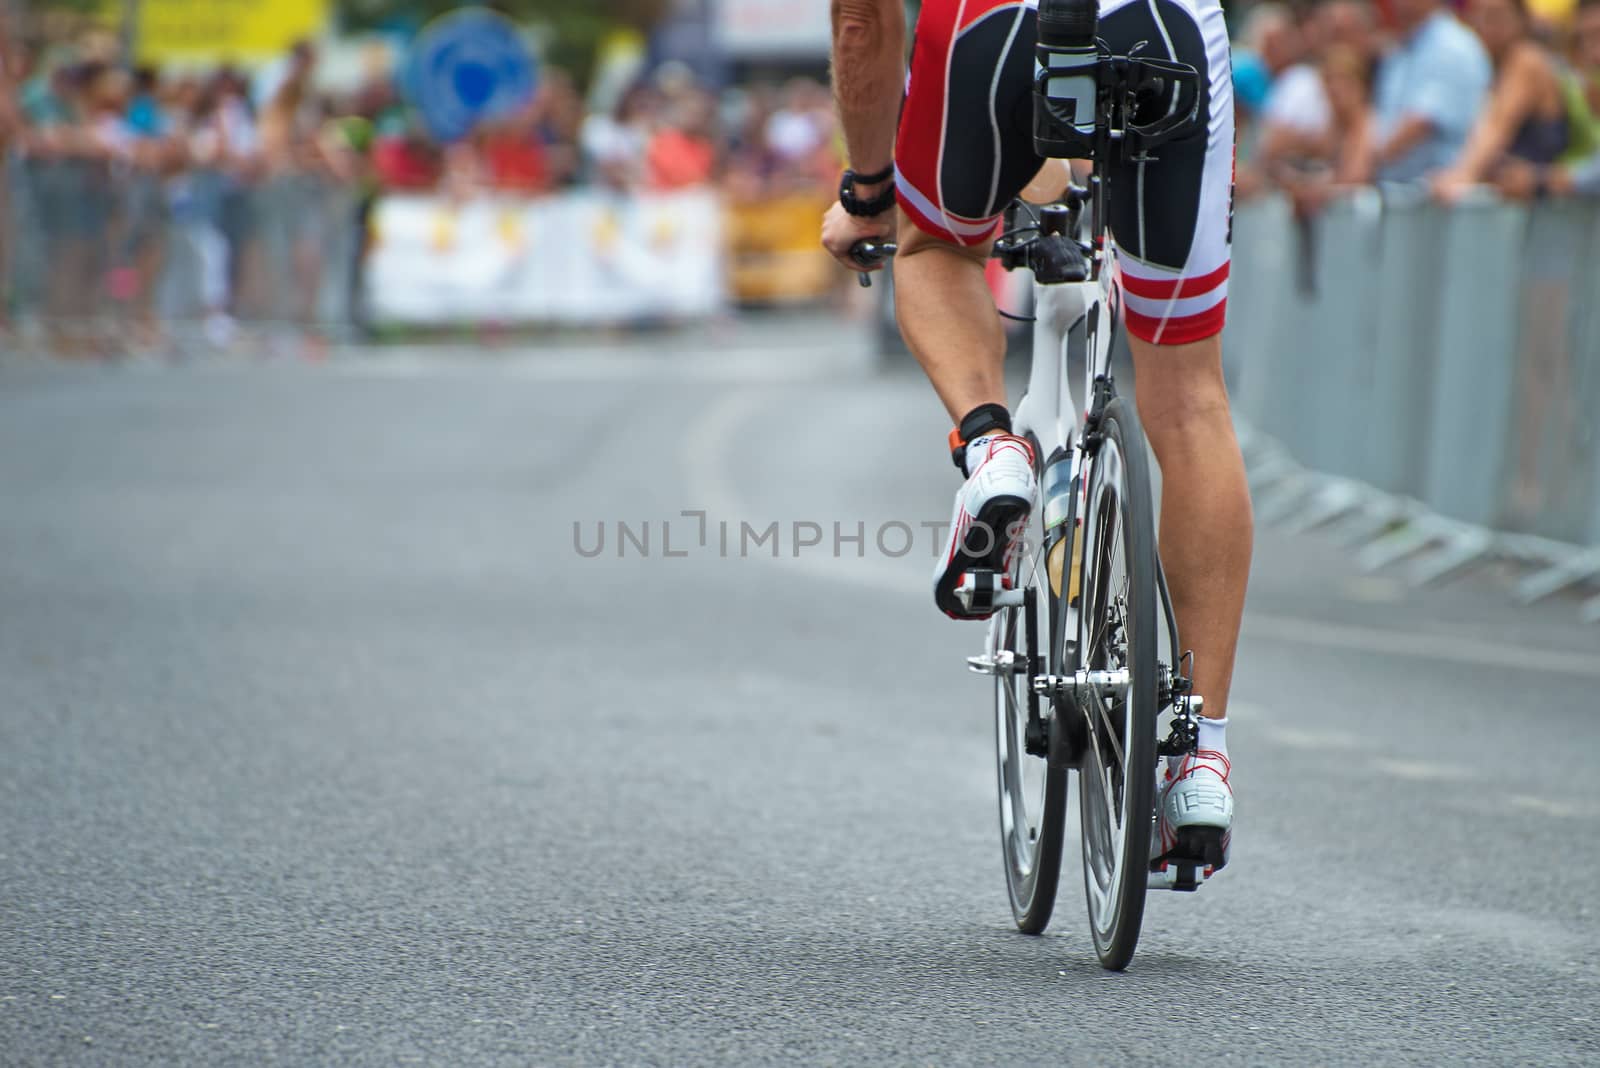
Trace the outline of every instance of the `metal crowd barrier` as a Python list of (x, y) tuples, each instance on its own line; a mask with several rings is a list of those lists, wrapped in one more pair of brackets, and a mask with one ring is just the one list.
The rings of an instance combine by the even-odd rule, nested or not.
[(308, 174), (290, 174), (246, 182), (220, 172), (204, 170), (168, 175), (101, 163), (13, 158), (5, 159), (0, 200), (0, 309), (24, 347), (70, 355), (121, 355), (145, 347), (168, 354), (211, 348), (231, 348), (247, 340), (344, 339), (359, 321), (356, 274), (363, 233), (356, 192)]
[[(1362, 190), (1308, 219), (1297, 219), (1286, 200), (1268, 196), (1238, 206), (1226, 350), (1261, 519), (1303, 529), (1339, 523), (1366, 567), (1405, 566), (1412, 582), (1429, 583), (1490, 556), (1532, 564), (1518, 591), (1529, 602), (1600, 576), (1600, 236), (1600, 203), (1576, 200), (1543, 202), (1531, 208), (1485, 197), (1447, 208), (1403, 192)], [(1586, 619), (1600, 622), (1600, 596), (1583, 606)]]

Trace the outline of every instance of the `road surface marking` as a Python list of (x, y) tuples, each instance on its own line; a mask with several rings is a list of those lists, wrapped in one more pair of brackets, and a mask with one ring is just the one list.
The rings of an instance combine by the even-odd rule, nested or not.
[[(1519, 672), (1544, 672), (1600, 679), (1600, 656), (1395, 630), (1247, 611), (1244, 622), (1245, 634), (1253, 641), (1261, 640)], [(737, 442), (741, 431), (775, 395), (772, 390), (747, 387), (730, 390), (714, 400), (681, 440), (680, 451), (692, 500), (713, 515), (731, 520), (754, 514), (734, 484), (725, 459), (738, 453)], [(771, 561), (795, 573), (873, 590), (929, 599), (931, 567), (920, 567), (920, 553), (897, 561), (874, 557), (837, 559), (817, 556), (783, 557)]]
[(1592, 807), (1587, 810), (1574, 805), (1530, 795), (1511, 794), (1506, 799), (1512, 806), (1555, 818), (1566, 819), (1594, 818), (1597, 812)]
[(664, 352), (653, 355), (606, 349), (587, 351), (571, 349), (541, 353), (520, 352), (479, 355), (403, 351), (336, 360), (324, 366), (329, 374), (352, 378), (413, 379), (491, 376), (521, 381), (554, 382), (596, 382), (633, 381), (759, 383), (836, 380), (842, 375), (862, 375), (873, 365), (869, 354), (848, 351), (821, 355), (809, 349), (776, 355), (770, 350), (747, 349), (700, 352)]
[(1376, 627), (1360, 626), (1246, 611), (1245, 631), (1252, 640), (1278, 641), (1394, 656), (1436, 660), (1474, 666), (1493, 667), (1518, 672), (1548, 672), (1600, 678), (1600, 655), (1525, 647)]
[(1423, 760), (1406, 760), (1380, 757), (1372, 761), (1373, 767), (1388, 776), (1414, 782), (1442, 782), (1465, 781), (1474, 777), (1472, 772), (1462, 767)]

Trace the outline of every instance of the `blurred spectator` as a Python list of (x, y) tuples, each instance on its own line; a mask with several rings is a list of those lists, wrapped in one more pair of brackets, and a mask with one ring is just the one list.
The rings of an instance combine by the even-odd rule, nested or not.
[(145, 139), (158, 139), (166, 133), (165, 117), (158, 94), (158, 76), (156, 71), (149, 67), (140, 67), (133, 72), (132, 85), (132, 94), (127, 106), (125, 120), (128, 127), (135, 136)]
[(1600, 196), (1600, 0), (1584, 0), (1577, 11), (1574, 36), (1573, 71), (1565, 97), (1569, 112), (1571, 143), (1564, 159), (1556, 164), (1543, 166), (1524, 160), (1509, 160), (1494, 177), (1501, 194), (1518, 199), (1548, 194)]
[(264, 95), (257, 128), (262, 163), (268, 174), (282, 174), (298, 169), (302, 149), (313, 141), (321, 120), (312, 88), (317, 53), (308, 42), (299, 42), (292, 48), (287, 70), (279, 82)]
[(623, 92), (611, 114), (597, 113), (586, 118), (581, 131), (581, 143), (594, 179), (615, 190), (622, 191), (638, 188), (644, 177), (644, 164), (655, 112), (654, 92), (649, 86), (637, 85)]
[(1327, 48), (1318, 73), (1328, 102), (1329, 122), (1319, 134), (1298, 140), (1294, 154), (1285, 154), (1278, 162), (1273, 175), (1293, 199), (1298, 214), (1305, 216), (1317, 212), (1332, 197), (1362, 183), (1370, 168), (1367, 157), (1370, 143), (1371, 111), (1368, 91), (1369, 69), (1361, 54), (1341, 43)]
[(1469, 0), (1466, 18), (1482, 42), (1493, 66), (1494, 80), (1488, 106), (1479, 117), (1464, 152), (1451, 166), (1433, 179), (1433, 192), (1444, 200), (1454, 200), (1475, 184), (1491, 179), (1508, 158), (1546, 167), (1567, 153), (1570, 141), (1567, 96), (1555, 58), (1531, 36), (1527, 12), (1521, 0)]
[(1381, 56), (1374, 9), (1369, 0), (1324, 0), (1312, 10), (1307, 22), (1307, 32), (1312, 41), (1312, 48), (1323, 53), (1336, 47), (1348, 50), (1364, 69), (1371, 71)]
[(1390, 4), (1399, 38), (1379, 66), (1375, 87), (1374, 170), (1378, 181), (1409, 182), (1422, 180), (1451, 164), (1463, 149), (1491, 81), (1490, 62), (1478, 39), (1436, 0), (1391, 0)]
[(26, 78), (26, 53), (10, 35), (10, 26), (0, 20), (0, 342), (4, 342), (9, 331), (12, 311), (10, 298), (17, 232), (15, 225), (17, 210), (14, 204), (14, 188), (20, 184), (21, 162), (13, 146), (19, 146), (25, 128), (19, 102), (19, 87)]
[(125, 168), (119, 176), (120, 198), (117, 240), (108, 281), (111, 297), (133, 316), (141, 341), (150, 342), (157, 337), (155, 293), (159, 278), (167, 219), (162, 173), (168, 159), (165, 144), (169, 126), (158, 98), (159, 84), (155, 70), (146, 68), (135, 71), (128, 82), (129, 94), (119, 117), (121, 136), (125, 138)]
[(32, 134), (30, 147), (36, 154), (57, 155), (64, 147), (65, 128), (75, 119), (70, 104), (73, 94), (74, 67), (58, 62), (37, 73), (23, 84), (20, 102), (24, 123)]
[(769, 146), (766, 133), (773, 111), (772, 93), (769, 87), (757, 86), (743, 92), (736, 98), (733, 128), (728, 143), (728, 163), (727, 186), (730, 195), (736, 202), (757, 201), (770, 195), (772, 183), (780, 165), (777, 155)]
[(559, 188), (578, 181), (581, 162), (580, 145), (584, 115), (583, 101), (569, 73), (557, 68), (548, 68), (544, 72), (534, 103), (538, 126), (538, 134), (543, 143), (550, 187)]
[(834, 128), (833, 109), (818, 83), (805, 79), (794, 79), (786, 85), (783, 103), (768, 119), (765, 130), (765, 141), (780, 165), (806, 167), (827, 144)]
[(680, 94), (669, 106), (667, 119), (651, 138), (646, 154), (647, 184), (650, 189), (665, 191), (708, 184), (714, 176), (717, 163), (717, 149), (714, 137), (715, 117), (714, 105), (708, 94), (695, 89)]
[(529, 194), (547, 192), (552, 186), (552, 174), (545, 140), (540, 129), (540, 105), (536, 99), (506, 118), (490, 123), (483, 131), (480, 142), (488, 182), (498, 190)]
[(487, 173), (477, 146), (469, 139), (446, 146), (443, 152), (443, 170), (439, 185), (439, 192), (449, 199), (461, 202), (470, 199), (482, 191), (486, 185)]
[(213, 78), (212, 90), (215, 100), (211, 129), (214, 136), (215, 161), (232, 176), (238, 179), (253, 177), (260, 164), (260, 142), (256, 118), (243, 76), (233, 68), (223, 68)]
[[(584, 182), (625, 193), (716, 187), (750, 211), (765, 250), (779, 217), (794, 220), (794, 255), (813, 258), (815, 205), (832, 196), (842, 162), (829, 91), (814, 78), (712, 95), (682, 65), (662, 65), (603, 112), (590, 114), (572, 77), (547, 65), (528, 107), (482, 126), (452, 147), (438, 145), (400, 100), (389, 72), (369, 66), (365, 85), (332, 98), (320, 88), (317, 51), (304, 42), (250, 77), (233, 68), (175, 73), (116, 65), (114, 41), (25, 51), (0, 35), (0, 157), (8, 168), (0, 184), (0, 326), (7, 300), (28, 311), (53, 339), (87, 323), (93, 351), (115, 351), (127, 340), (159, 341), (157, 324), (194, 317), (211, 343), (227, 346), (240, 332), (235, 322), (306, 324), (330, 295), (329, 269), (336, 266), (345, 312), (359, 323), (362, 262), (373, 208), (382, 193), (409, 191), (475, 198), (490, 190), (541, 197)], [(837, 280), (831, 270), (819, 278), (824, 289)], [(24, 240), (6, 226), (20, 218)], [(794, 278), (790, 265), (774, 274)]]
[(1261, 110), (1261, 153), (1264, 163), (1288, 154), (1296, 154), (1306, 142), (1319, 140), (1326, 134), (1330, 121), (1329, 106), (1319, 71), (1310, 59), (1305, 33), (1288, 10), (1275, 4), (1268, 4), (1257, 8), (1252, 17), (1252, 24), (1259, 24), (1258, 37), (1261, 57), (1271, 78)]
[(1240, 45), (1233, 50), (1232, 75), (1236, 112), (1236, 126), (1242, 134), (1257, 119), (1266, 99), (1272, 78), (1264, 62), (1257, 51), (1247, 45)]
[(1572, 120), (1572, 144), (1568, 155), (1575, 159), (1586, 158), (1600, 150), (1600, 0), (1583, 0), (1577, 12), (1573, 37), (1572, 76), (1566, 83), (1569, 114)]
[(1266, 103), (1259, 156), (1261, 166), (1273, 171), (1308, 168), (1326, 170), (1340, 185), (1362, 180), (1370, 147), (1370, 122), (1355, 110), (1370, 108), (1368, 87), (1377, 51), (1372, 8), (1363, 0), (1327, 0), (1310, 11), (1297, 27), (1288, 21), (1286, 14), (1277, 14), (1268, 24), (1263, 46), (1278, 73)]
[(376, 134), (372, 149), (372, 163), (382, 188), (401, 192), (431, 189), (441, 174), (441, 163), (438, 151), (417, 120), (393, 109), (376, 120)]
[(1320, 154), (1320, 145), (1329, 125), (1329, 107), (1312, 51), (1310, 38), (1289, 7), (1269, 1), (1253, 8), (1246, 24), (1244, 45), (1237, 51), (1234, 74), (1242, 165), (1235, 177), (1242, 196), (1254, 195), (1267, 181), (1267, 176), (1298, 160)]

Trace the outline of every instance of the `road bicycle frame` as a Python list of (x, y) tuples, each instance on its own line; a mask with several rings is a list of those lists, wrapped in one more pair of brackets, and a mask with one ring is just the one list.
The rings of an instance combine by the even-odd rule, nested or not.
[[(1118, 295), (1111, 266), (1114, 253), (1102, 243), (1089, 251), (1089, 277), (1076, 281), (1054, 281), (1035, 264), (1032, 358), (1026, 390), (1013, 415), (1014, 432), (1030, 439), (1043, 462), (1041, 484), (1046, 541), (1040, 548), (1049, 560), (1056, 539), (1069, 536), (1082, 513), (1089, 425), (1097, 410), (1104, 405), (1118, 314)], [(1071, 232), (1048, 233), (1061, 224), (1074, 225), (1081, 207), (1083, 190), (1070, 190), (1064, 218), (1049, 221), (1050, 209), (1042, 213), (1041, 232), (1033, 241), (1076, 242)], [(1077, 606), (1058, 624), (1068, 636), (1077, 635)], [(1081, 389), (1074, 395), (1070, 370), (1075, 363), (1082, 368)]]

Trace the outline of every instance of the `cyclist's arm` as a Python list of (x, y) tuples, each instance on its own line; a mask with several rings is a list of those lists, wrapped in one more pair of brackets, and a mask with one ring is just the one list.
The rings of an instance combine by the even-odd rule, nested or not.
[[(904, 48), (906, 29), (902, 0), (831, 0), (833, 33), (833, 90), (852, 170), (869, 175), (888, 169), (892, 164), (899, 113), (905, 84)], [(864, 238), (884, 239), (894, 234), (896, 214), (892, 207), (876, 217), (850, 216), (840, 204), (834, 204), (823, 219), (822, 244), (841, 262), (852, 267), (849, 252), (856, 242)], [(888, 181), (855, 185), (855, 195), (862, 200), (874, 200), (888, 189)]]
[[(906, 29), (902, 0), (831, 0), (833, 36), (833, 88), (851, 166), (858, 173), (876, 173), (892, 164), (896, 130), (906, 76), (904, 61)], [(881, 191), (881, 186), (857, 187), (857, 195), (867, 199)]]

